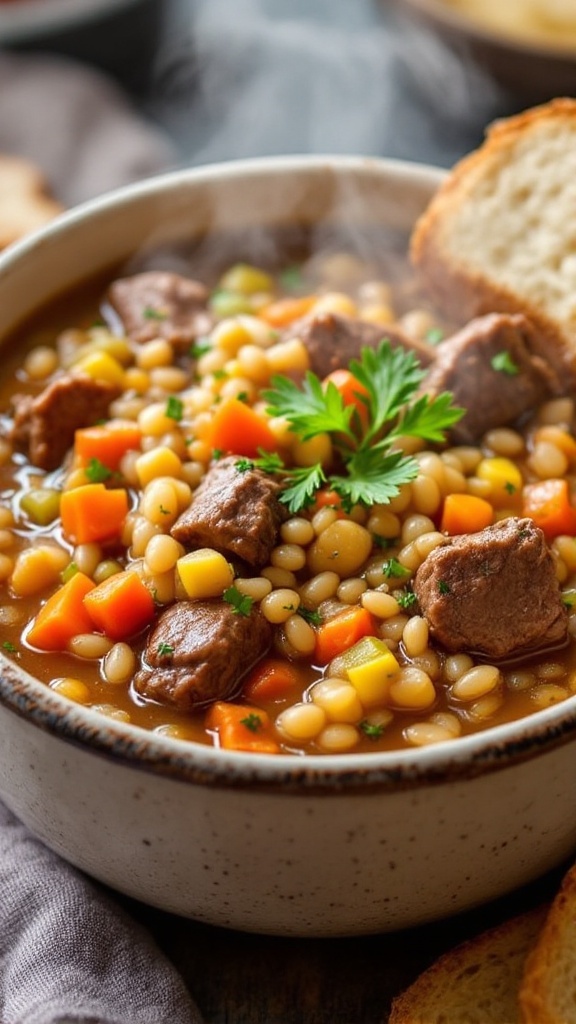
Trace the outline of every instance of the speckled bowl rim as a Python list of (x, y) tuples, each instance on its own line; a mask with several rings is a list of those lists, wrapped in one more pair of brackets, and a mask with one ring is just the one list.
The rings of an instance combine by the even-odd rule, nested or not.
[(463, 42), (468, 41), (488, 45), (503, 52), (508, 50), (520, 56), (545, 59), (572, 66), (576, 60), (576, 44), (571, 47), (556, 46), (545, 42), (537, 43), (493, 30), (478, 23), (474, 19), (444, 5), (441, 0), (396, 0), (400, 5), (426, 16), (453, 33), (459, 33)]
[[(155, 733), (133, 724), (110, 719), (92, 709), (74, 704), (19, 668), (13, 660), (0, 653), (0, 708), (15, 715), (37, 729), (111, 762), (190, 784), (229, 788), (249, 788), (289, 794), (308, 792), (335, 794), (350, 790), (394, 792), (403, 789), (440, 785), (500, 770), (544, 754), (574, 740), (576, 733), (576, 696), (524, 718), (471, 735), (424, 748), (397, 751), (335, 755), (261, 755), (224, 750)], [(265, 174), (271, 177), (301, 170), (315, 174), (339, 170), (387, 176), (397, 183), (405, 180), (411, 191), (430, 190), (440, 184), (445, 172), (436, 167), (400, 160), (337, 155), (295, 156), (253, 158), (171, 172), (113, 191), (66, 212), (51, 223), (0, 253), (0, 297), (5, 286), (9, 296), (12, 271), (38, 249), (53, 253), (62, 235), (73, 234), (87, 219), (113, 216), (118, 207), (160, 196), (182, 182), (204, 183)], [(0, 302), (0, 335), (14, 326), (6, 319)]]

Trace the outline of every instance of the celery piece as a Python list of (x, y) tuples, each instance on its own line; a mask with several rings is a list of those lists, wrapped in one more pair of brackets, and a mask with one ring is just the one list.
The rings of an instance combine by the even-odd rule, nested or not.
[(51, 488), (38, 488), (31, 490), (24, 494), (20, 501), (20, 507), (30, 520), (36, 524), (42, 526), (46, 526), (55, 520), (59, 514), (61, 492)]

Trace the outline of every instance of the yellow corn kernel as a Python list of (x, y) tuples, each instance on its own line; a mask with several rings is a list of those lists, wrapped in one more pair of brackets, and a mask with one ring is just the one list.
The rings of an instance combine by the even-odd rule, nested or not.
[(139, 456), (135, 462), (135, 468), (139, 483), (142, 488), (155, 479), (162, 477), (173, 477), (178, 479), (182, 477), (182, 464), (180, 459), (174, 451), (166, 446), (157, 446)]
[(274, 282), (269, 274), (252, 265), (244, 263), (236, 263), (224, 274), (219, 283), (219, 287), (225, 290), (250, 295), (262, 292), (269, 292), (274, 290)]
[(211, 334), (211, 341), (214, 348), (224, 351), (228, 357), (232, 357), (236, 355), (240, 348), (247, 344), (251, 343), (252, 338), (249, 332), (239, 318), (233, 317), (227, 317), (220, 322), (213, 330)]
[(211, 548), (202, 548), (180, 557), (176, 563), (177, 572), (188, 597), (195, 599), (200, 599), (220, 596), (233, 582), (234, 576), (232, 567), (223, 555)]
[(95, 350), (85, 354), (75, 362), (72, 368), (74, 372), (86, 374), (94, 379), (124, 386), (125, 378), (125, 372), (120, 362), (104, 350)]
[(391, 684), (400, 670), (399, 663), (384, 641), (371, 637), (366, 637), (349, 650), (344, 657), (347, 677), (354, 687), (362, 704), (366, 706), (379, 703), (387, 699)]
[(510, 459), (503, 457), (489, 457), (481, 460), (476, 468), (476, 477), (489, 483), (491, 489), (489, 499), (495, 507), (511, 507), (521, 496), (521, 491), (523, 482), (520, 470)]

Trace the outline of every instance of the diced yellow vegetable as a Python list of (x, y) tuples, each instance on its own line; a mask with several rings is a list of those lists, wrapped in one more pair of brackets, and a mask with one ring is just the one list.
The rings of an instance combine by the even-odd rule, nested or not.
[(138, 457), (134, 463), (140, 486), (143, 488), (153, 480), (161, 477), (182, 478), (182, 464), (180, 458), (171, 448), (162, 445), (151, 449)]
[(260, 292), (269, 292), (274, 290), (274, 282), (270, 275), (256, 267), (245, 263), (237, 263), (226, 272), (219, 282), (219, 287), (225, 290), (249, 295)]
[(387, 700), (391, 684), (400, 670), (399, 663), (384, 641), (374, 637), (364, 637), (345, 653), (342, 658), (348, 678), (356, 690), (360, 700), (365, 707), (374, 704)]
[(189, 553), (181, 557), (176, 564), (177, 571), (183, 586), (188, 596), (193, 599), (201, 599), (220, 596), (233, 582), (234, 574), (231, 566), (223, 555), (211, 548), (203, 548)]
[(521, 496), (523, 480), (519, 469), (510, 459), (503, 457), (490, 457), (480, 460), (476, 470), (476, 476), (490, 483), (491, 489), (489, 498), (494, 507), (511, 507), (520, 500)]
[(96, 380), (104, 381), (122, 386), (124, 385), (124, 369), (118, 360), (104, 350), (96, 349), (85, 354), (75, 362), (72, 368), (74, 372), (84, 373)]
[(46, 588), (59, 581), (61, 573), (69, 563), (69, 554), (65, 549), (50, 543), (44, 543), (31, 546), (20, 551), (15, 561), (13, 572), (10, 581), (14, 593), (19, 597), (25, 597), (39, 593)]

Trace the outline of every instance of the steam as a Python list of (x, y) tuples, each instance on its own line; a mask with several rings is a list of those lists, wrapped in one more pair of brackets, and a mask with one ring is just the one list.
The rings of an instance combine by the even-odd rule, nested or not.
[(184, 163), (195, 164), (260, 155), (295, 153), (340, 153), (392, 156), (448, 165), (479, 141), (486, 122), (496, 115), (502, 99), (495, 85), (470, 63), (448, 50), (434, 35), (403, 25), (397, 32), (383, 3), (366, 0), (338, 3), (333, 0), (233, 0), (196, 0), (189, 13), (192, 56), (174, 48), (159, 61), (159, 89), (169, 81), (175, 132), (184, 144)]

